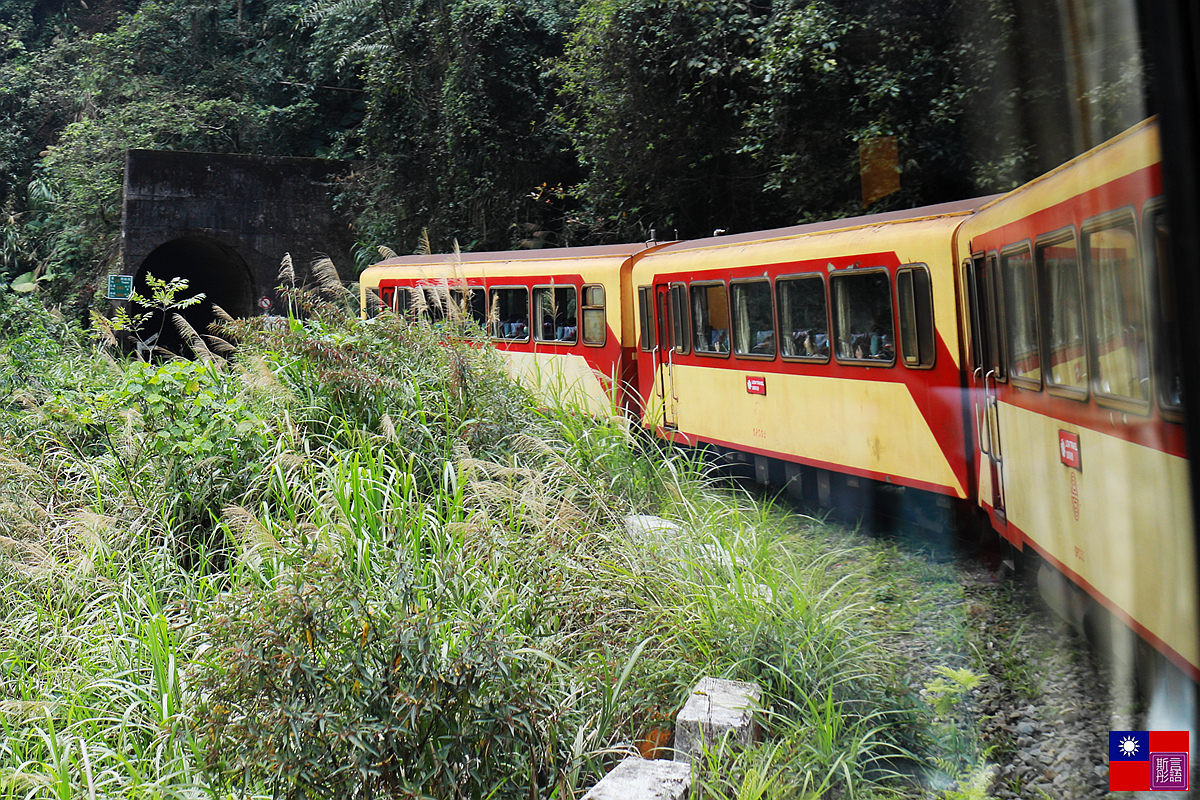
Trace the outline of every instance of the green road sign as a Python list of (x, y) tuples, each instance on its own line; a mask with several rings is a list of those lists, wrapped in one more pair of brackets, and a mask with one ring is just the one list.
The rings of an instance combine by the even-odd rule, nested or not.
[(133, 284), (133, 275), (109, 275), (108, 280), (107, 299), (114, 300), (128, 300), (132, 294)]

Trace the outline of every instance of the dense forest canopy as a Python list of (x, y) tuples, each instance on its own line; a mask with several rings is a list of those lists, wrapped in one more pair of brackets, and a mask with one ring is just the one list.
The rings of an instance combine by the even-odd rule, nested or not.
[(346, 158), (358, 165), (339, 197), (342, 211), (354, 221), (365, 259), (376, 243), (411, 252), (426, 232), (433, 248), (495, 249), (635, 240), (765, 228), (864, 211), (860, 154), (883, 140), (897, 156), (882, 166), (900, 178), (869, 210), (909, 207), (1005, 190), (1040, 173), (1146, 116), (1148, 70), (1139, 43), (1136, 6), (1126, 0), (1048, 4), (1022, 0), (209, 0), (0, 0), (0, 279), (37, 285), (60, 300), (111, 268), (118, 256), (122, 167), (127, 147)]

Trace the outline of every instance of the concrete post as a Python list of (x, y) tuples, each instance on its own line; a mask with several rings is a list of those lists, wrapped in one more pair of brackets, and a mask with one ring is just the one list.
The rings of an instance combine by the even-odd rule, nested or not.
[(585, 794), (583, 800), (686, 800), (691, 786), (691, 769), (689, 765), (665, 760), (649, 760), (636, 756), (629, 756), (603, 778)]
[(676, 762), (688, 763), (700, 755), (704, 747), (725, 746), (727, 741), (738, 747), (750, 746), (757, 738), (757, 725), (753, 715), (761, 700), (761, 689), (754, 684), (704, 677), (698, 683), (676, 720), (675, 738)]

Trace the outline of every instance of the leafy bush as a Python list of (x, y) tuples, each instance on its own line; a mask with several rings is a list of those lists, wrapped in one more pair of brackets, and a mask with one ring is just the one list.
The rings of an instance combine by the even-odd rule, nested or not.
[[(0, 681), (19, 706), (1, 705), (0, 781), (13, 792), (169, 796), (516, 796), (565, 797), (597, 779), (676, 710), (701, 674), (759, 680), (768, 696), (774, 756), (780, 791), (867, 786), (894, 752), (908, 720), (898, 714), (853, 595), (861, 554), (815, 545), (772, 512), (758, 510), (706, 477), (702, 461), (634, 433), (620, 419), (595, 419), (549, 397), (535, 401), (506, 375), (498, 354), (451, 317), (438, 326), (385, 314), (370, 322), (344, 314), (341, 288), (325, 297), (292, 293), (296, 317), (242, 321), (225, 332), (240, 344), (233, 361), (117, 362), (21, 300), (9, 310), (7, 352), (24, 354), (5, 407), (0, 458), (0, 527), (0, 586), (9, 600), (0, 619)], [(625, 535), (626, 514), (658, 513), (680, 524), (669, 539), (651, 541)]]
[(366, 586), (359, 574), (349, 575), (335, 563), (317, 558), (300, 565), (273, 591), (243, 591), (209, 630), (218, 654), (202, 685), (206, 693), (198, 735), (205, 746), (206, 766), (219, 781), (268, 785), (276, 797), (432, 796), (437, 797), (527, 797), (553, 753), (553, 743), (545, 742), (540, 721), (553, 712), (539, 686), (544, 662), (504, 641), (485, 619), (469, 620), (452, 617), (399, 576), (389, 586), (383, 574)]

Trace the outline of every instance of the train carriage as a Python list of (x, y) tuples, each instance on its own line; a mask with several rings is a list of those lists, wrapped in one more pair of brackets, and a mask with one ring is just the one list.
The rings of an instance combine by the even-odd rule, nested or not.
[(438, 319), (448, 302), (455, 301), (485, 329), (497, 347), (504, 352), (511, 372), (532, 387), (553, 391), (559, 396), (576, 402), (593, 414), (610, 414), (625, 402), (624, 388), (633, 377), (630, 356), (634, 346), (630, 292), (631, 257), (647, 247), (642, 243), (594, 247), (445, 255), (419, 255), (390, 258), (365, 270), (360, 277), (363, 308), (371, 308), (370, 294), (376, 295), (383, 306), (397, 313), (423, 313)]
[[(594, 414), (623, 409), (669, 442), (716, 449), (733, 458), (752, 461), (759, 481), (788, 487), (828, 507), (868, 489), (902, 498), (902, 514), (933, 526), (952, 520), (954, 511), (975, 507), (1014, 548), (1033, 550), (1058, 571), (1043, 570), (1063, 609), (1083, 625), (1098, 621), (1127, 663), (1137, 660), (1137, 634), (1178, 669), (1168, 676), (1180, 708), (1193, 706), (1194, 681), (1200, 680), (1195, 545), (1183, 422), (1181, 323), (1173, 316), (1157, 124), (1152, 119), (1007, 195), (783, 229), (681, 242), (520, 252), (402, 257), (377, 264), (362, 274), (364, 308), (374, 292), (398, 314), (420, 307), (436, 316), (443, 300), (457, 298), (486, 328), (516, 374), (539, 388), (573, 396)], [(1055, 576), (1066, 576), (1079, 590), (1067, 589)]]
[(639, 377), (646, 425), (672, 440), (693, 445), (702, 443), (753, 455), (760, 479), (782, 466), (788, 482), (809, 481), (823, 501), (829, 500), (830, 482), (867, 480), (928, 491), (945, 498), (967, 498), (969, 487), (955, 278), (954, 231), (984, 199), (745, 235), (675, 243), (637, 257), (632, 276), (638, 293)]
[(972, 424), (977, 442), (972, 493), (997, 530), (1018, 548), (1031, 547), (1194, 679), (1198, 673), (1196, 572), (1181, 401), (1178, 326), (1172, 318), (1167, 273), (1159, 270), (1168, 246), (1157, 125), (1150, 120), (980, 209), (959, 229), (960, 281)]

